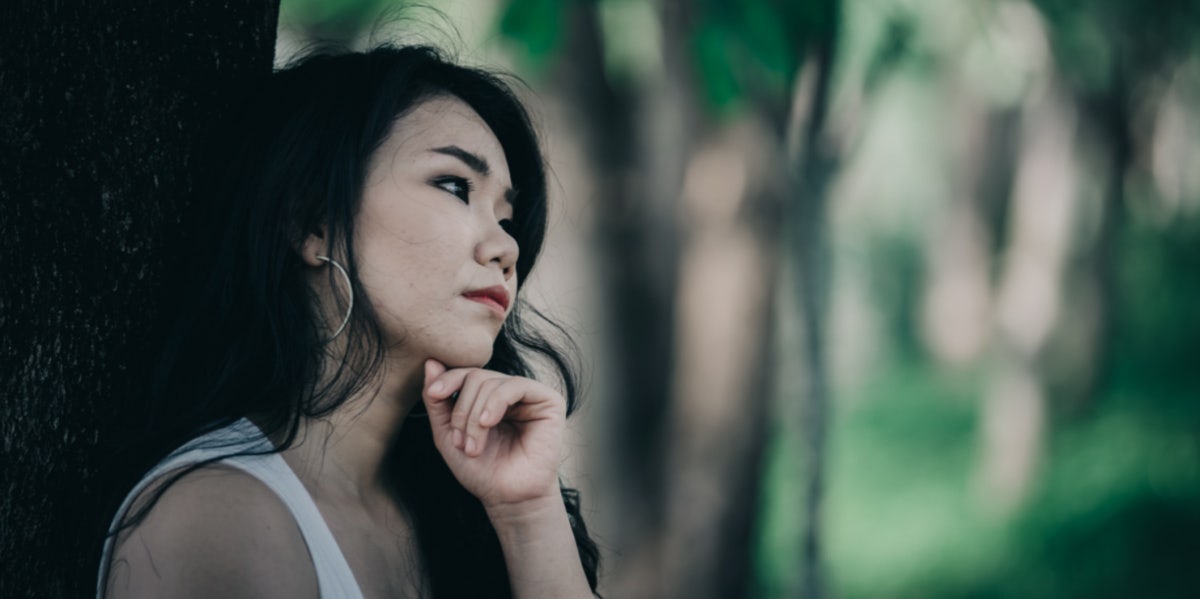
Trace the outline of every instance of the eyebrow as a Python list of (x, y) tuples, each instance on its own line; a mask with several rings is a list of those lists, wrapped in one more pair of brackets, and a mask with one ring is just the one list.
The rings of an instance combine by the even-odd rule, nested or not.
[[(430, 151), (454, 157), (461, 161), (478, 174), (485, 177), (489, 176), (491, 172), (488, 162), (483, 158), (456, 145), (450, 145), (430, 149)], [(505, 191), (505, 200), (512, 205), (517, 194), (517, 190), (510, 188)]]
[(487, 176), (491, 173), (489, 165), (485, 159), (458, 146), (454, 145), (439, 147), (430, 149), (430, 151), (451, 156), (459, 159), (473, 170), (482, 176)]

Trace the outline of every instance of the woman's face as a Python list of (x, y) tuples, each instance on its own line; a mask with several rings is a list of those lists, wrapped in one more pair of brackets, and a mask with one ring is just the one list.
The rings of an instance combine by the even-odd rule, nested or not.
[(451, 96), (437, 96), (421, 103), (397, 122), (371, 161), (356, 224), (355, 242), (360, 279), (377, 314), (389, 344), (404, 355), (420, 359), (433, 357), (452, 367), (481, 366), (490, 359), (493, 343), (514, 301), (517, 288), (515, 269), (519, 245), (506, 230), (513, 215), (511, 178), (503, 149), (488, 126), (469, 105)]

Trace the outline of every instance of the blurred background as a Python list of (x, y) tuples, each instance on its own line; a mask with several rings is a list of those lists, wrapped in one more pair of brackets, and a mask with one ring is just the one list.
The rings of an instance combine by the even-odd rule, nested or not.
[(511, 73), (539, 124), (552, 177), (552, 233), (526, 297), (568, 328), (579, 345), (586, 385), (565, 472), (583, 494), (588, 523), (604, 551), (603, 593), (611, 597), (1007, 598), (1200, 596), (1200, 39), (1200, 2), (1108, 0), (462, 0), (415, 4), (396, 0), (282, 0), (277, 66), (318, 42), (364, 47), (383, 42), (432, 42), (462, 61)]

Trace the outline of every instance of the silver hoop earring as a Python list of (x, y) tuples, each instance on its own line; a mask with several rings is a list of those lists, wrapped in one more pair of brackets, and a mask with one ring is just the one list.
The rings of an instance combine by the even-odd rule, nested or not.
[(348, 323), (352, 312), (354, 301), (354, 296), (353, 287), (349, 276), (345, 268), (336, 261), (326, 256), (319, 255), (315, 257), (332, 265), (340, 272), (346, 283), (349, 299), (349, 304), (345, 315), (340, 325), (327, 342), (331, 341), (339, 335), (344, 329)]

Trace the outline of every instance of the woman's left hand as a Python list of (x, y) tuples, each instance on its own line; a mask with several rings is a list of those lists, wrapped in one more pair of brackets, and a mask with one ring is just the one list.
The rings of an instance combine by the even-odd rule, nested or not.
[(425, 362), (425, 378), (422, 395), (429, 417), (435, 445), (460, 483), (481, 501), (488, 510), (509, 508), (547, 498), (560, 496), (557, 476), (566, 416), (566, 401), (554, 389), (528, 378), (511, 376), (479, 368), (459, 368), (447, 370), (440, 362), (430, 359)]

